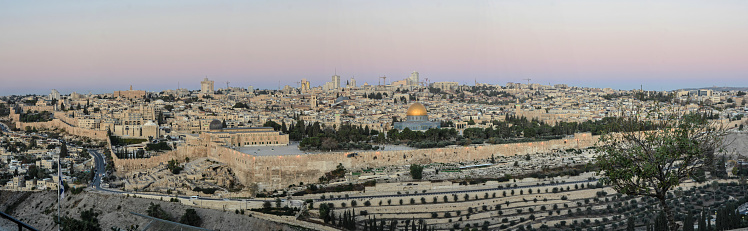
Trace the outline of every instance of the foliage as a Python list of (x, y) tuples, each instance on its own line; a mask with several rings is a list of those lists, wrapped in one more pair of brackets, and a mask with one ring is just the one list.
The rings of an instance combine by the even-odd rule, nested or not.
[(0, 103), (0, 117), (7, 116), (10, 114), (10, 108), (5, 105), (6, 104)]
[(60, 147), (60, 155), (59, 153), (60, 158), (67, 158), (69, 155), (68, 148), (67, 150), (67, 146), (64, 141), (63, 143), (62, 141), (62, 145)]
[[(600, 137), (600, 144), (597, 148), (596, 164), (600, 167), (601, 178), (600, 183), (609, 184), (617, 191), (624, 194), (645, 196), (657, 198), (665, 212), (669, 226), (672, 231), (677, 229), (673, 213), (666, 201), (667, 193), (680, 183), (680, 181), (692, 175), (696, 170), (710, 166), (712, 162), (714, 152), (721, 141), (724, 129), (707, 120), (705, 116), (697, 114), (689, 114), (655, 109), (642, 116), (627, 117), (612, 125), (611, 130), (619, 131), (623, 133), (607, 133)], [(643, 127), (650, 123), (655, 127), (662, 128), (662, 130), (648, 131)]]
[(41, 111), (43, 112), (34, 112), (22, 114), (20, 114), (20, 118), (19, 118), (21, 122), (47, 122), (52, 120), (54, 115), (50, 112), (46, 111)]
[[(61, 217), (60, 220), (61, 225), (61, 230), (66, 231), (100, 231), (102, 230), (100, 226), (98, 218), (99, 214), (94, 211), (92, 207), (91, 209), (82, 211), (80, 215), (81, 219), (80, 220), (65, 216)], [(57, 219), (54, 220), (57, 222)]]
[(331, 216), (332, 210), (328, 204), (326, 203), (321, 203), (319, 207), (319, 217), (321, 220), (322, 218), (324, 222), (327, 223), (331, 220)]
[(683, 226), (684, 226), (683, 231), (694, 231), (694, 221), (692, 212), (689, 210), (685, 218), (684, 217)]
[(422, 179), (422, 174), (424, 167), (420, 165), (416, 164), (414, 164), (410, 166), (410, 173), (413, 179), (419, 180)]
[(139, 144), (147, 141), (147, 139), (131, 138), (121, 138), (117, 136), (110, 136), (110, 139), (113, 146), (121, 146), (135, 144)]
[(742, 228), (741, 224), (742, 216), (738, 211), (738, 207), (740, 204), (733, 202), (721, 207), (717, 209), (716, 216), (715, 227), (716, 225), (716, 230), (730, 230), (740, 228)]
[(152, 201), (145, 213), (149, 216), (165, 220), (171, 220), (171, 215), (169, 214), (160, 207), (160, 204), (154, 204)]
[(250, 107), (246, 104), (241, 102), (237, 102), (233, 107), (234, 108), (248, 108)]
[(289, 139), (295, 141), (300, 141), (299, 148), (302, 150), (347, 150), (356, 149), (365, 150), (378, 149), (379, 147), (371, 145), (385, 137), (379, 138), (379, 132), (374, 130), (370, 130), (368, 126), (358, 126), (347, 124), (342, 124), (336, 129), (328, 127), (324, 129), (318, 121), (310, 125), (306, 125), (303, 120), (297, 120), (296, 123), (288, 127)]
[(150, 143), (146, 145), (146, 150), (151, 151), (160, 151), (164, 150), (167, 151), (172, 150), (166, 142), (161, 142), (154, 144)]
[[(379, 220), (379, 222), (376, 218), (368, 218), (363, 221), (363, 230), (373, 231), (396, 230), (400, 230), (400, 227), (404, 228), (404, 230), (421, 231), (429, 231), (436, 229), (432, 226), (428, 226), (423, 219), (414, 220), (416, 219), (410, 219), (400, 220), (396, 219), (390, 220)], [(456, 227), (459, 228), (459, 224), (455, 223)], [(355, 230), (355, 226), (354, 229), (349, 230)]]
[(335, 170), (325, 173), (325, 175), (321, 177), (320, 178), (320, 182), (329, 182), (329, 181), (341, 178), (344, 178), (346, 171), (345, 167), (341, 164), (343, 163), (339, 163)]
[(202, 223), (202, 221), (200, 217), (194, 209), (186, 209), (184, 214), (180, 217), (179, 223), (199, 227)]
[(178, 162), (175, 160), (173, 159), (168, 162), (167, 167), (173, 174), (179, 174), (183, 168), (184, 167), (179, 166)]
[(35, 179), (33, 178), (40, 179), (51, 178), (48, 172), (44, 169), (38, 167), (34, 165), (30, 165), (26, 173), (27, 177), (26, 176), (27, 179), (25, 180)]
[[(263, 204), (263, 207), (264, 208), (259, 208), (249, 209), (252, 211), (275, 215), (280, 216), (294, 216), (297, 211), (298, 213), (299, 209), (297, 208), (291, 208), (287, 207), (277, 208), (273, 208), (269, 206), (267, 207), (264, 206), (266, 204)], [(265, 201), (264, 203), (270, 204), (271, 204), (270, 201)]]
[(198, 192), (202, 192), (206, 194), (213, 194), (219, 189), (217, 188), (204, 188), (196, 187), (191, 190)]

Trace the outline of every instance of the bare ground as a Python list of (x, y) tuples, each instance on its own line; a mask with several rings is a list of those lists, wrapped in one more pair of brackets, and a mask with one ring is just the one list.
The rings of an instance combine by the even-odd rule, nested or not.
[[(161, 208), (168, 212), (174, 220), (178, 220), (185, 210), (190, 208), (195, 209), (202, 220), (201, 227), (214, 230), (297, 230), (299, 229), (283, 224), (251, 217), (247, 215), (235, 214), (235, 211), (222, 211), (192, 207), (172, 202), (138, 198), (127, 198), (116, 195), (111, 195), (86, 192), (75, 195), (66, 195), (62, 203), (62, 215), (80, 219), (80, 212), (92, 208), (100, 214), (98, 217), (102, 230), (111, 230), (111, 227), (128, 228), (132, 225), (138, 225), (141, 229), (147, 225), (149, 221), (129, 213), (133, 212), (145, 215), (150, 203), (160, 204)], [(0, 191), (0, 210), (6, 211), (15, 204), (16, 208), (11, 211), (10, 215), (40, 230), (58, 230), (53, 220), (57, 212), (57, 199), (54, 191), (38, 192), (22, 192)], [(17, 226), (8, 226), (8, 221), (2, 220), (0, 224), (0, 230), (15, 230)]]

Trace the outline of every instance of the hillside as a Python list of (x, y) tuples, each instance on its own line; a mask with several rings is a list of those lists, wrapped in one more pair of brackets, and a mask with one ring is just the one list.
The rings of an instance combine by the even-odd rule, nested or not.
[[(125, 198), (118, 196), (84, 192), (77, 195), (67, 195), (62, 204), (62, 215), (80, 219), (80, 212), (92, 208), (100, 214), (98, 217), (102, 230), (109, 230), (113, 227), (128, 228), (132, 225), (137, 225), (142, 228), (148, 224), (148, 220), (129, 214), (133, 212), (145, 215), (150, 203), (160, 204), (161, 208), (177, 219), (189, 208), (195, 209), (202, 220), (202, 228), (225, 231), (230, 230), (297, 230), (287, 225), (255, 218), (248, 215), (235, 214), (235, 211), (222, 211), (191, 207), (177, 203), (139, 198)], [(22, 192), (0, 191), (0, 210), (5, 211), (11, 210), (10, 215), (40, 230), (56, 230), (53, 219), (57, 212), (57, 200), (54, 191), (40, 192)], [(9, 230), (13, 227), (5, 227), (7, 222), (0, 222), (0, 230)]]

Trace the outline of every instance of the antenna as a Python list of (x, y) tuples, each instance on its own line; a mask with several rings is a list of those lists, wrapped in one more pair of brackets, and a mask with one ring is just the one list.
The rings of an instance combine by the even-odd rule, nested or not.
[(522, 80), (526, 80), (528, 85), (529, 85), (529, 81), (532, 79), (529, 78), (524, 79)]
[(227, 88), (226, 88), (228, 91), (229, 87), (229, 83), (231, 82), (227, 81), (226, 84)]
[[(386, 78), (388, 77), (385, 76), (383, 76), (378, 78), (383, 79), (384, 79), (384, 85), (386, 85)], [(381, 81), (380, 84), (378, 85), (381, 85)]]

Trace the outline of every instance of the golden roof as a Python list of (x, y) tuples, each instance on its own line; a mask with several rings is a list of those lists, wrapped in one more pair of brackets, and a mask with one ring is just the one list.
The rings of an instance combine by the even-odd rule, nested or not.
[(408, 116), (426, 116), (427, 114), (426, 108), (421, 104), (416, 102), (417, 103), (413, 103), (409, 108), (406, 114)]

